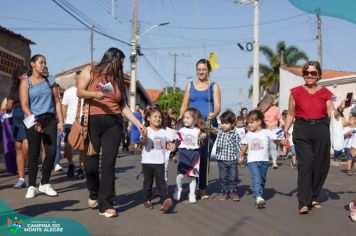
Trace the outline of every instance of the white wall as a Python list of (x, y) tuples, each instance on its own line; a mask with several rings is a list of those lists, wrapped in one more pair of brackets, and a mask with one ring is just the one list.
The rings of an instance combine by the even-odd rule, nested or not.
[(288, 71), (281, 68), (280, 69), (280, 85), (279, 92), (280, 90), (279, 103), (279, 107), (280, 111), (287, 110), (288, 108), (288, 104), (290, 93), (290, 89), (291, 89), (298, 86), (303, 84), (304, 82), (303, 78), (296, 75)]

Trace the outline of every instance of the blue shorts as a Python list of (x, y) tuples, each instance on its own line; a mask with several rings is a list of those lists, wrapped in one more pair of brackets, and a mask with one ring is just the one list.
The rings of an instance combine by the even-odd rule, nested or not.
[(290, 148), (292, 155), (293, 156), (297, 155), (296, 154), (295, 145), (292, 145)]
[(21, 108), (21, 106), (15, 106), (12, 113), (12, 120), (13, 136), (15, 141), (22, 141), (26, 139), (27, 139), (25, 131), (25, 126), (23, 122), (24, 116), (24, 114)]

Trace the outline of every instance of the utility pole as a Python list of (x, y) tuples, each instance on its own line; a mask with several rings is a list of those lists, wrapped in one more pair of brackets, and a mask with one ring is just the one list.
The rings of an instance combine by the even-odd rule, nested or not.
[(133, 12), (132, 31), (131, 50), (131, 54), (130, 58), (131, 62), (131, 66), (130, 85), (130, 107), (132, 111), (134, 111), (136, 100), (136, 82), (137, 52), (136, 48), (137, 42), (137, 0), (133, 0)]
[(253, 58), (253, 108), (257, 107), (257, 105), (259, 101), (259, 0), (254, 0), (254, 37)]
[(318, 58), (319, 64), (320, 62), (320, 66), (322, 69), (322, 39), (321, 24), (320, 9), (318, 9), (317, 12), (317, 37), (316, 35), (317, 42)]
[(173, 92), (175, 92), (176, 88), (176, 68), (177, 56), (179, 56), (179, 55), (175, 53), (173, 54), (169, 54), (169, 55), (174, 57), (174, 67), (173, 82)]
[(94, 51), (93, 42), (93, 34), (94, 36), (93, 32), (94, 33), (93, 29), (94, 31), (94, 26), (92, 26), (90, 36), (90, 64), (93, 65), (93, 49)]

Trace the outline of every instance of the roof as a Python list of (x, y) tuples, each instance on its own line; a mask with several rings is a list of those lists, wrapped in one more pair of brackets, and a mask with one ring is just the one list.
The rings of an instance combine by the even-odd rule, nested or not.
[[(324, 69), (322, 75), (322, 79), (328, 79), (340, 77), (349, 76), (355, 75), (356, 77), (356, 72), (339, 71), (331, 70)], [(282, 67), (283, 69), (301, 77), (303, 76), (302, 73), (302, 68), (300, 67)]]
[(34, 42), (20, 34), (18, 34), (5, 28), (1, 26), (0, 27), (0, 32), (2, 32), (11, 36), (17, 38), (30, 44), (35, 44)]
[(146, 89), (145, 88), (146, 92), (152, 101), (152, 102), (156, 102), (158, 98), (162, 92), (161, 90), (153, 89)]

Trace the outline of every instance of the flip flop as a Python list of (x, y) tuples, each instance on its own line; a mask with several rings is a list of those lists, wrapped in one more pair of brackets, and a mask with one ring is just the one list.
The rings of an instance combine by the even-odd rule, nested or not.
[(304, 206), (299, 209), (299, 214), (308, 214), (309, 212), (309, 208), (306, 206)]
[(318, 209), (322, 208), (322, 206), (319, 202), (315, 201), (312, 202), (312, 207)]

